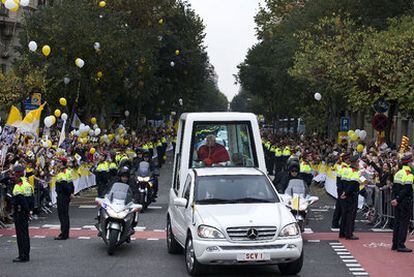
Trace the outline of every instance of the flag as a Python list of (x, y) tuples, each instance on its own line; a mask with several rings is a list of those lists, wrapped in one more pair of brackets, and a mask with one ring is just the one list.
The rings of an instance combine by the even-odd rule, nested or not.
[(46, 103), (43, 103), (38, 109), (30, 111), (25, 117), (21, 123), (18, 127), (20, 131), (26, 132), (38, 135), (39, 133), (39, 129), (41, 114), (44, 107)]
[(18, 126), (15, 126), (20, 124), (22, 120), (22, 116), (19, 110), (13, 105), (10, 110), (10, 112), (7, 120), (6, 125), (8, 125), (16, 127)]
[(62, 129), (60, 135), (59, 141), (58, 144), (58, 149), (64, 141), (66, 137), (65, 133), (65, 129), (66, 121), (64, 121), (63, 124)]
[(75, 113), (73, 117), (71, 127), (75, 129), (78, 129), (79, 128), (81, 123), (82, 123), (77, 114)]

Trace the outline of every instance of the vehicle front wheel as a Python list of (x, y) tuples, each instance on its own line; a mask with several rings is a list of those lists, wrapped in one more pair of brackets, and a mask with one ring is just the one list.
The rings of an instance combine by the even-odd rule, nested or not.
[(283, 276), (284, 275), (294, 275), (298, 274), (301, 270), (303, 265), (304, 254), (303, 249), (301, 255), (299, 259), (289, 263), (281, 264), (279, 265), (279, 269)]
[(186, 243), (185, 252), (185, 259), (187, 271), (189, 275), (193, 276), (197, 276), (203, 274), (205, 270), (205, 266), (204, 266), (198, 262), (195, 253), (192, 237), (190, 235), (187, 239)]
[(109, 239), (107, 252), (109, 255), (113, 255), (118, 241), (118, 238), (120, 231), (111, 229), (110, 231), (109, 229)]
[(169, 216), (167, 219), (167, 233), (166, 231), (167, 239), (167, 243), (168, 253), (173, 254), (178, 254), (182, 252), (182, 248), (175, 238), (173, 233), (172, 230), (171, 222)]

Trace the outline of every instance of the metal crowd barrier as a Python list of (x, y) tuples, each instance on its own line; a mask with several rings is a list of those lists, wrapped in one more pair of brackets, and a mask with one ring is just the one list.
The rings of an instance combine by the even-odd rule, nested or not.
[[(391, 205), (392, 197), (392, 191), (391, 187), (385, 187), (381, 188), (375, 187), (374, 209), (376, 213), (376, 221), (373, 228), (378, 228), (384, 229), (391, 226), (392, 221), (395, 217), (395, 208)], [(410, 222), (414, 228), (414, 201), (412, 201), (412, 212)], [(414, 199), (414, 194), (413, 197)]]

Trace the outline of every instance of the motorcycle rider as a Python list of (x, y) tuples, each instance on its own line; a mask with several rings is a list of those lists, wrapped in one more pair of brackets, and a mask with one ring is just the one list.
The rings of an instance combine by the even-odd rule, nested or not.
[[(286, 179), (287, 181), (287, 186), (283, 193), (293, 196), (293, 194), (301, 194), (305, 196), (306, 197), (309, 193), (309, 189), (302, 177), (299, 173), (300, 169), (300, 165), (297, 163), (291, 163), (288, 168), (289, 172), (288, 178)], [(292, 180), (299, 180), (302, 182), (289, 182)], [(283, 186), (285, 186), (284, 183)]]
[[(146, 150), (144, 150), (143, 155), (143, 161), (149, 163), (149, 170), (152, 174), (153, 179), (154, 191), (154, 198), (153, 202), (156, 202), (156, 200), (158, 196), (158, 182), (159, 170), (158, 166), (151, 158), (151, 156), (150, 151)], [(139, 169), (139, 164), (137, 170), (138, 171)]]

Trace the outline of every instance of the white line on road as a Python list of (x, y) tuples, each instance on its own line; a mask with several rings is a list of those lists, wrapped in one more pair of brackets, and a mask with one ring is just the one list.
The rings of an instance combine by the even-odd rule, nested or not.
[(40, 227), (36, 226), (33, 226), (29, 227), (29, 229), (36, 230), (36, 229), (40, 229)]
[(147, 238), (148, 241), (157, 241), (160, 239), (156, 238)]
[(337, 252), (338, 255), (351, 255), (351, 253), (349, 252)]
[(355, 259), (342, 259), (343, 262), (348, 263), (355, 263), (358, 261)]
[(86, 225), (82, 226), (82, 229), (95, 229), (97, 228), (93, 225)]
[(367, 276), (370, 275), (366, 272), (353, 272), (351, 273), (355, 276)]
[(155, 229), (152, 231), (157, 232), (165, 232), (165, 229)]
[(375, 228), (370, 229), (374, 232), (393, 232), (393, 230), (391, 229), (387, 229)]
[(149, 206), (148, 209), (161, 209), (164, 207), (158, 206)]
[(310, 228), (305, 228), (304, 232), (302, 233), (307, 234), (309, 234), (314, 233), (312, 229)]
[(56, 229), (60, 228), (60, 225), (58, 224), (46, 224), (41, 227), (44, 228)]
[(311, 211), (316, 212), (328, 212), (328, 209), (311, 209)]
[(341, 245), (331, 245), (331, 247), (335, 249), (336, 248), (345, 248), (345, 246)]
[(95, 205), (80, 205), (79, 208), (82, 209), (94, 209), (98, 207)]
[(334, 232), (338, 232), (341, 230), (338, 228), (331, 228), (331, 231)]
[(46, 238), (46, 236), (39, 235), (35, 235), (34, 238)]
[(358, 263), (355, 263), (351, 264), (346, 264), (347, 267), (360, 267), (362, 266)]
[(320, 240), (307, 240), (307, 242), (314, 243), (320, 243)]
[(328, 244), (333, 245), (342, 245), (342, 243), (338, 242), (331, 242)]
[(362, 268), (349, 268), (350, 271), (366, 271)]
[(3, 234), (0, 234), (0, 237), (3, 237)]
[(70, 228), (70, 230), (74, 231), (78, 231), (83, 229), (79, 227), (75, 227), (77, 228)]
[(136, 239), (137, 238), (133, 237), (132, 236), (131, 241), (135, 241)]
[(16, 238), (16, 235), (12, 235), (12, 238)]
[(346, 255), (340, 256), (342, 255), (338, 256), (342, 259), (353, 259), (355, 258), (351, 255)]
[(83, 240), (88, 240), (91, 238), (89, 237), (78, 237), (78, 239)]
[(144, 226), (138, 226), (133, 229), (136, 231), (143, 231), (147, 228)]

